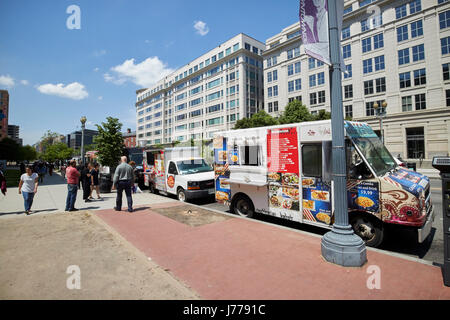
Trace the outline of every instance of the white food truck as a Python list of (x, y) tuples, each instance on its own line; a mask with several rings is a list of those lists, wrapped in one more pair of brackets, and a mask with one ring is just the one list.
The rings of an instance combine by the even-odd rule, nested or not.
[(162, 192), (175, 195), (181, 201), (186, 201), (198, 198), (213, 196), (215, 191), (214, 186), (214, 172), (212, 167), (206, 163), (200, 155), (198, 147), (174, 147), (176, 148), (156, 149), (144, 150), (143, 155), (144, 183), (154, 193)]
[[(231, 211), (240, 215), (250, 217), (256, 212), (303, 223), (330, 228), (334, 222), (334, 213), (332, 173), (332, 149), (331, 120), (219, 132), (214, 137), (216, 200), (230, 206)], [(386, 224), (394, 224), (417, 231), (418, 241), (423, 242), (430, 232), (434, 218), (433, 208), (431, 203), (429, 179), (421, 174), (398, 166), (388, 151), (368, 124), (346, 121), (345, 126), (349, 220), (355, 232), (370, 246), (379, 246), (382, 242)]]

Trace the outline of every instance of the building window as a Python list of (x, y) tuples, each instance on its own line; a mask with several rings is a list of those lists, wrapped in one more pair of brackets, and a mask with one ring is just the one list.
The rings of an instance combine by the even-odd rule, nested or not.
[(369, 23), (368, 25), (368, 20), (366, 19), (364, 20), (362, 20), (361, 23), (361, 32), (364, 32), (369, 30), (370, 28)]
[(344, 86), (344, 95), (345, 99), (353, 98), (353, 85), (348, 85)]
[(278, 112), (278, 101), (275, 101), (273, 104), (274, 108), (274, 112)]
[(289, 65), (288, 66), (288, 76), (290, 76), (294, 74), (294, 66), (295, 65), (291, 64)]
[(446, 54), (450, 53), (450, 35), (449, 37), (443, 38), (441, 40), (441, 49), (442, 55), (446, 55)]
[(404, 73), (400, 73), (399, 75), (400, 83), (400, 87), (401, 89), (406, 88), (411, 86), (411, 83), (410, 72), (406, 72)]
[(363, 72), (364, 74), (371, 73), (373, 70), (372, 63), (372, 59), (365, 59), (367, 60), (363, 60)]
[(314, 74), (315, 75), (310, 75), (309, 78), (309, 86), (311, 87), (315, 87), (316, 85), (316, 75)]
[(396, 19), (399, 19), (405, 17), (407, 14), (407, 8), (406, 4), (400, 6), (395, 8), (396, 14)]
[(352, 105), (348, 105), (344, 107), (345, 111), (345, 118), (352, 118), (353, 116), (353, 112)]
[(375, 110), (373, 106), (374, 104), (374, 102), (366, 102), (366, 116), (374, 116), (375, 114)]
[(405, 112), (412, 111), (412, 97), (410, 96), (405, 96), (407, 97), (402, 97), (402, 111)]
[(274, 70), (272, 73), (273, 77), (273, 81), (277, 81), (278, 79), (277, 74), (277, 70)]
[(385, 77), (383, 77), (375, 80), (376, 84), (376, 91), (377, 93), (386, 92), (386, 82)]
[(373, 94), (374, 92), (373, 80), (367, 80), (369, 81), (364, 81), (364, 94), (366, 95)]
[(268, 104), (268, 111), (269, 113), (273, 112), (273, 103), (271, 102), (269, 103)]
[(409, 53), (409, 48), (407, 48), (398, 51), (398, 61), (399, 65), (401, 65), (406, 64), (410, 62)]
[(267, 75), (267, 81), (268, 83), (272, 82), (272, 72), (268, 72)]
[(269, 87), (268, 90), (268, 97), (272, 97), (273, 93), (272, 87)]
[(423, 35), (423, 25), (422, 20), (421, 20), (411, 23), (411, 38), (413, 38), (418, 37)]
[(413, 60), (414, 62), (424, 60), (425, 58), (424, 48), (424, 44), (420, 44), (422, 45), (413, 46), (412, 48), (413, 56)]
[(314, 105), (317, 104), (317, 93), (311, 93), (310, 96), (310, 105)]
[(351, 45), (349, 44), (344, 46), (343, 47), (343, 57), (344, 59), (352, 57), (351, 56)]
[(384, 37), (382, 33), (381, 33), (379, 34), (378, 34), (373, 37), (374, 41), (374, 50), (385, 47), (384, 46)]
[(415, 159), (424, 158), (425, 156), (424, 130), (423, 126), (416, 128), (406, 128), (407, 148), (408, 158), (411, 159)]
[(298, 62), (296, 63), (295, 64), (295, 72), (296, 74), (301, 72), (301, 64), (302, 63)]
[(316, 61), (315, 59), (310, 57), (308, 60), (309, 68), (310, 69), (314, 69), (316, 66)]
[(375, 59), (375, 71), (384, 70), (385, 68), (385, 62), (384, 55), (373, 58)]
[(296, 79), (295, 82), (295, 89), (296, 91), (301, 90), (301, 79)]
[(415, 109), (418, 110), (422, 110), (426, 109), (426, 98), (425, 94), (419, 94), (415, 95)]
[(343, 28), (342, 31), (342, 40), (346, 39), (350, 37), (350, 26)]
[(409, 3), (410, 7), (410, 14), (413, 14), (422, 10), (421, 5), (421, 0), (414, 0)]
[(408, 25), (404, 25), (397, 28), (397, 41), (400, 42), (408, 39)]
[(344, 74), (344, 79), (347, 79), (352, 77), (352, 64), (347, 65), (345, 66), (346, 70), (346, 72)]
[(450, 105), (450, 91), (449, 89), (445, 91), (446, 93), (446, 106), (449, 107)]
[(363, 39), (362, 40), (362, 51), (363, 53), (371, 51), (372, 49), (371, 42), (372, 44), (372, 39), (370, 36), (369, 38)]
[(415, 70), (414, 73), (414, 85), (416, 86), (421, 85), (425, 85), (426, 83), (426, 70), (424, 67), (423, 69)]
[(443, 73), (443, 79), (446, 80), (450, 80), (450, 63), (447, 63), (442, 65)]
[(278, 96), (278, 86), (277, 85), (273, 87), (273, 95), (274, 97)]
[(444, 29), (450, 26), (450, 10), (443, 12), (439, 14), (439, 21), (440, 29)]
[(288, 92), (293, 92), (294, 90), (294, 81), (289, 81), (288, 84)]
[(317, 74), (317, 79), (318, 85), (323, 85), (325, 82), (325, 76), (324, 72), (321, 72)]
[(321, 103), (325, 103), (325, 91), (319, 91), (318, 94), (318, 101), (319, 105)]

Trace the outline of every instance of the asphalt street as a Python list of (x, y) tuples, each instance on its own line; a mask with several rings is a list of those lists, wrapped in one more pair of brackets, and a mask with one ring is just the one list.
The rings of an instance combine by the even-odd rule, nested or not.
[[(379, 249), (395, 253), (400, 253), (431, 262), (440, 266), (443, 262), (443, 254), (444, 250), (443, 237), (442, 200), (441, 179), (430, 179), (431, 183), (431, 187), (432, 203), (434, 207), (435, 217), (432, 230), (428, 238), (421, 245), (417, 240), (417, 234), (413, 231), (396, 227), (388, 228), (385, 240)], [(257, 214), (254, 219), (312, 233), (319, 235), (325, 234), (328, 230), (312, 226), (289, 221), (265, 215)], [(214, 202), (214, 199), (202, 199), (192, 203), (205, 207), (224, 212), (229, 212), (228, 207)]]

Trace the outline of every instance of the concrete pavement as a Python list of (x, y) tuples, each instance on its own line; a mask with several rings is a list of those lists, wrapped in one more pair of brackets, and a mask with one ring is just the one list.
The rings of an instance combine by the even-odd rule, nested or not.
[[(64, 211), (67, 194), (67, 185), (65, 179), (55, 172), (52, 176), (46, 175), (44, 182), (38, 187), (38, 191), (35, 196), (32, 208), (33, 214), (41, 214), (59, 212)], [(5, 218), (24, 214), (24, 205), (23, 196), (18, 193), (18, 187), (13, 188), (9, 188), (6, 196), (0, 195), (0, 218)], [(86, 204), (82, 198), (82, 190), (79, 190), (77, 196), (75, 207), (79, 209), (88, 210), (109, 209), (115, 206), (116, 193), (102, 194), (103, 200), (94, 200)], [(169, 202), (174, 200), (170, 198), (157, 196), (149, 193), (133, 194), (133, 201), (136, 206), (152, 203)], [(122, 203), (126, 207), (126, 198), (124, 193)], [(96, 194), (94, 191), (94, 198), (96, 198)]]

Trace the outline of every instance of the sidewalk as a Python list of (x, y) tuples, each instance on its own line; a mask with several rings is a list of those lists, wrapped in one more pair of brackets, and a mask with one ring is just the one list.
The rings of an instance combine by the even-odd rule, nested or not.
[[(109, 210), (96, 211), (96, 218), (108, 225), (148, 257), (200, 294), (202, 299), (376, 299), (450, 299), (450, 288), (444, 287), (440, 268), (396, 257), (371, 250), (367, 251), (368, 263), (360, 268), (346, 268), (327, 263), (321, 256), (321, 242), (320, 238), (245, 219), (230, 217), (210, 223), (193, 226), (188, 221), (185, 204), (174, 201), (148, 206), (132, 214), (122, 214)], [(379, 266), (381, 273), (381, 289), (368, 290), (367, 282), (371, 274), (367, 272), (369, 266)], [(208, 215), (204, 210), (190, 205), (192, 212), (200, 211), (197, 216)], [(181, 219), (174, 214), (186, 216)]]
[(438, 170), (434, 169), (423, 169), (419, 168), (418, 167), (417, 172), (427, 176), (431, 179), (440, 179), (440, 172)]
[[(52, 176), (46, 175), (44, 179), (44, 183), (39, 186), (37, 194), (35, 196), (32, 208), (33, 214), (42, 214), (60, 212), (65, 210), (65, 206), (67, 194), (67, 183), (59, 174), (55, 173)], [(8, 189), (6, 196), (0, 195), (0, 218), (13, 217), (17, 215), (24, 215), (24, 203), (23, 196), (18, 193), (18, 187)], [(115, 206), (116, 193), (101, 194), (103, 200), (97, 200), (95, 191), (93, 196), (96, 199), (91, 202), (85, 203), (82, 198), (82, 190), (78, 190), (75, 208), (86, 210), (109, 209)], [(161, 197), (148, 193), (142, 193), (140, 194), (133, 194), (133, 199), (134, 205), (141, 205), (149, 203), (169, 202), (174, 200), (170, 198)], [(123, 198), (123, 205), (126, 206), (126, 198), (124, 193)]]

